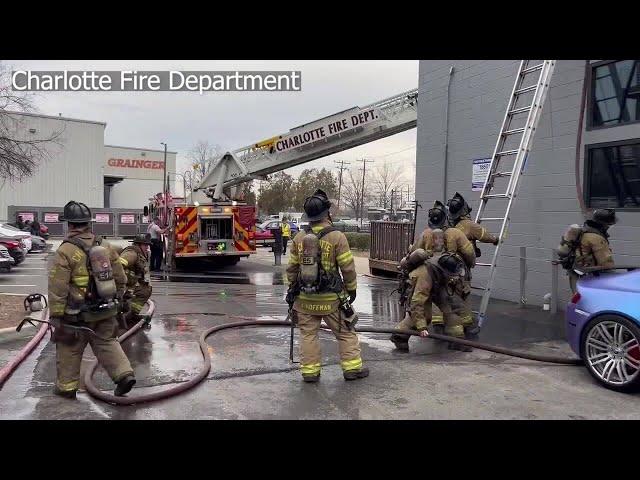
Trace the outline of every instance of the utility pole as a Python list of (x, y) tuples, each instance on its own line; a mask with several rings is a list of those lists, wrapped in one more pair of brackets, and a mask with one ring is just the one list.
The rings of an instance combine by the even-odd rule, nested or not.
[(163, 177), (163, 187), (162, 192), (165, 196), (169, 189), (169, 183), (167, 173), (167, 144), (164, 142), (160, 142), (164, 147), (164, 156)]
[(343, 165), (349, 165), (349, 163), (347, 162), (334, 160), (335, 163), (339, 163), (341, 167), (335, 167), (340, 171), (339, 178), (339, 183), (338, 198), (338, 202), (337, 206), (339, 212), (340, 209), (341, 193), (342, 177), (343, 171), (347, 168)]
[(363, 158), (362, 160), (358, 160), (363, 162), (363, 167), (361, 170), (363, 171), (362, 182), (361, 192), (360, 205), (360, 226), (362, 227), (363, 220), (364, 198), (364, 189), (366, 169), (366, 163), (372, 163), (375, 161), (373, 160), (368, 160)]

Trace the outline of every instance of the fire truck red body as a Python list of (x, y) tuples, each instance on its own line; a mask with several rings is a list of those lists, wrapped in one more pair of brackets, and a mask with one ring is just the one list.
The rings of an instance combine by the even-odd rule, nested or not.
[(170, 227), (165, 235), (165, 248), (166, 262), (172, 269), (188, 267), (203, 267), (208, 265), (223, 266), (237, 264), (242, 257), (247, 257), (256, 253), (255, 234), (255, 222), (256, 210), (255, 206), (235, 201), (200, 204), (196, 202), (188, 203), (182, 199), (174, 199), (169, 194), (165, 197), (160, 193), (154, 197), (148, 207), (148, 214), (159, 218), (162, 227)]

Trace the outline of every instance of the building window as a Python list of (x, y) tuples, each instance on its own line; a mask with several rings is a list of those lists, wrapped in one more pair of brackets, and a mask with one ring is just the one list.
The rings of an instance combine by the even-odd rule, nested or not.
[(588, 208), (602, 208), (635, 209), (640, 208), (640, 140), (635, 140), (586, 146), (585, 186), (586, 200)]
[(594, 128), (627, 124), (640, 121), (640, 109), (638, 103), (640, 96), (640, 75), (639, 60), (620, 60), (595, 65), (592, 70), (591, 115), (590, 126)]

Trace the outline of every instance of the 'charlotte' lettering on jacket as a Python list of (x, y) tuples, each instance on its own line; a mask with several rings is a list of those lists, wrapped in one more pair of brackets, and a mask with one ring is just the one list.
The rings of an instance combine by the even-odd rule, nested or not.
[(160, 161), (139, 160), (123, 159), (110, 158), (107, 163), (110, 167), (129, 168), (156, 169), (164, 169), (164, 162)]

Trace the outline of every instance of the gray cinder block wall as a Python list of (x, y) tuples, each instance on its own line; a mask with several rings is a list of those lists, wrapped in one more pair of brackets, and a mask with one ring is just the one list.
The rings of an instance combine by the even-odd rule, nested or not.
[[(417, 136), (416, 197), (424, 207), (419, 212), (417, 229), (426, 229), (427, 212), (437, 198), (444, 202), (458, 190), (473, 207), (472, 217), (478, 210), (480, 191), (472, 191), (473, 158), (491, 158), (521, 60), (426, 60), (420, 62)], [(576, 186), (575, 153), (585, 66), (585, 60), (558, 60), (550, 88), (512, 213), (506, 241), (502, 249), (492, 297), (512, 301), (519, 301), (519, 246), (527, 247), (526, 299), (528, 304), (541, 305), (545, 294), (551, 291), (551, 254), (569, 224), (583, 222)], [(640, 236), (640, 222), (637, 212), (618, 210), (621, 222), (610, 229), (612, 246), (617, 264), (640, 264), (640, 252), (637, 247)], [(579, 179), (584, 192), (585, 162), (585, 145), (636, 138), (640, 138), (640, 123), (590, 131), (586, 117), (583, 128)], [(567, 274), (560, 268), (558, 299), (560, 309), (570, 297)], [(473, 285), (484, 286), (487, 280), (488, 267), (475, 267)], [(488, 244), (479, 244), (482, 251), (480, 262), (491, 263), (494, 247)], [(489, 200), (487, 215), (494, 209), (502, 200)], [(491, 221), (484, 226), (497, 233), (500, 224)], [(448, 141), (446, 181), (445, 187), (445, 145)]]

